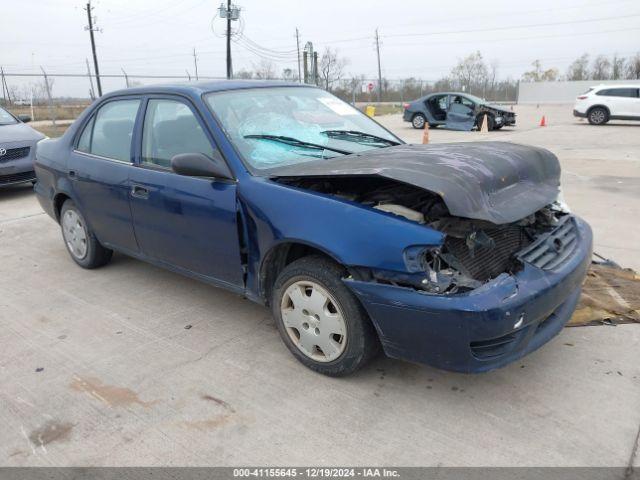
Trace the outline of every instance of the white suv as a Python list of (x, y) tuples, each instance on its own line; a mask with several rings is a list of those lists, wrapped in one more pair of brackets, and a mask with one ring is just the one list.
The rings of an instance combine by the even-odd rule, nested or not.
[(627, 120), (640, 120), (640, 85), (602, 85), (591, 88), (584, 93), (577, 97), (574, 107), (573, 114), (578, 117), (587, 118), (590, 124), (595, 125), (601, 125), (607, 123), (610, 119)]

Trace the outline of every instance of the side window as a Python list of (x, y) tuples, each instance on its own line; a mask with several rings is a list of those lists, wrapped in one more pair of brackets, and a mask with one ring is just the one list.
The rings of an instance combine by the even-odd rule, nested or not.
[(193, 112), (187, 105), (180, 101), (163, 99), (153, 99), (148, 102), (144, 123), (143, 132), (142, 163), (149, 164), (170, 169), (172, 156), (184, 153), (201, 153), (213, 158), (214, 149)]
[(94, 115), (86, 125), (78, 142), (77, 148), (76, 149), (81, 152), (90, 153), (91, 143), (93, 131), (93, 127), (95, 119)]
[(607, 89), (597, 92), (597, 95), (602, 96), (627, 97), (636, 98), (638, 95), (638, 90), (633, 88), (615, 88), (611, 89)]
[(130, 100), (120, 100), (109, 102), (102, 106), (86, 126), (78, 142), (77, 150), (95, 155), (127, 162), (131, 162), (131, 141), (136, 117), (140, 102), (139, 98)]

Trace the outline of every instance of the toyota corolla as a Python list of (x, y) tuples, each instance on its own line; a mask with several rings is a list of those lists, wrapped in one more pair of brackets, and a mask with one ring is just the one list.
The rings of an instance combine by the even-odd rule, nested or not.
[(389, 356), (461, 372), (480, 372), (503, 366), (540, 347), (559, 332), (575, 308), (591, 257), (592, 238), (589, 226), (560, 202), (560, 166), (554, 154), (541, 148), (496, 142), (408, 145), (361, 112), (319, 88), (272, 82), (231, 81), (137, 88), (111, 93), (99, 99), (58, 139), (40, 142), (36, 162), (36, 192), (43, 209), (60, 224), (63, 241), (72, 259), (84, 269), (107, 265), (114, 250), (232, 291), (271, 308), (283, 342), (298, 360), (315, 371), (334, 376), (351, 373), (371, 359), (380, 347)]

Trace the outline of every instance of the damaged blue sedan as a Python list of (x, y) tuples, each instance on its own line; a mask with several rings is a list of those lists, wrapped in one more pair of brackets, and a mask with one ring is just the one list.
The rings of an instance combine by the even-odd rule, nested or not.
[(298, 360), (315, 371), (331, 376), (348, 375), (364, 365), (382, 348), (388, 356), (462, 372), (482, 372), (508, 364), (543, 345), (561, 330), (576, 306), (591, 257), (592, 237), (588, 224), (568, 211), (560, 199), (560, 168), (556, 156), (541, 148), (498, 142), (409, 145), (354, 108), (319, 88), (272, 82), (230, 81), (133, 88), (108, 94), (95, 102), (59, 139), (42, 141), (37, 148), (35, 191), (44, 210), (60, 224), (63, 240), (72, 259), (84, 269), (107, 265), (114, 250), (235, 292), (271, 308), (283, 342)]

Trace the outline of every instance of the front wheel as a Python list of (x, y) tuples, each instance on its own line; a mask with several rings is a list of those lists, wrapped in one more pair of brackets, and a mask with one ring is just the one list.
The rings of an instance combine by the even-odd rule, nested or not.
[(414, 115), (412, 119), (412, 124), (413, 128), (418, 129), (423, 129), (425, 128), (426, 120), (425, 116), (423, 114), (417, 113), (419, 114)]
[(344, 269), (332, 262), (319, 256), (310, 256), (294, 261), (283, 270), (276, 281), (271, 302), (273, 313), (282, 339), (293, 355), (303, 364), (314, 371), (330, 376), (345, 376), (362, 367), (374, 356), (378, 349), (378, 341), (373, 327), (365, 311), (356, 298), (343, 283)]
[(65, 245), (72, 259), (80, 266), (87, 269), (92, 269), (105, 265), (110, 261), (113, 251), (102, 246), (98, 241), (88, 226), (84, 217), (72, 200), (66, 200), (62, 207), (60, 214), (60, 224)]
[(479, 114), (476, 119), (476, 124), (478, 132), (479, 131), (481, 131), (483, 119), (485, 115), (486, 115), (487, 121), (487, 131), (491, 131), (495, 129), (495, 122), (493, 116), (489, 114), (483, 114)]

